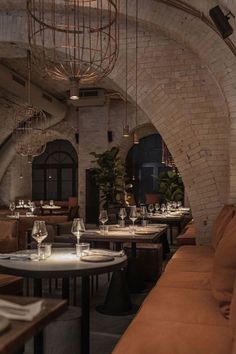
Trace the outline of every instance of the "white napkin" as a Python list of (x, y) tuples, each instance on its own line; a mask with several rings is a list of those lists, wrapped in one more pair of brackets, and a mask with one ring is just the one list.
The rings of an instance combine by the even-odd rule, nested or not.
[(116, 257), (121, 257), (125, 255), (124, 251), (123, 250), (119, 251), (115, 251), (100, 249), (91, 249), (87, 252), (85, 252), (89, 255), (100, 255)]
[(41, 311), (43, 308), (43, 300), (40, 300), (31, 304), (27, 305), (21, 305), (8, 301), (1, 299), (0, 300), (0, 315), (1, 315), (9, 319), (16, 320), (28, 321), (32, 321)]
[(0, 259), (4, 259), (17, 260), (32, 260), (37, 258), (37, 256), (36, 254), (24, 253), (8, 253), (4, 254), (0, 254)]

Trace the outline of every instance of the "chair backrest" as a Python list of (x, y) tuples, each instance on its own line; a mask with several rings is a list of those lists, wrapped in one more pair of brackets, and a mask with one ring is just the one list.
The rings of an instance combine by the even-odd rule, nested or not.
[(156, 194), (145, 194), (145, 203), (148, 204), (154, 204), (159, 202), (158, 195)]
[(74, 218), (78, 218), (79, 216), (79, 207), (77, 206), (73, 206), (75, 207), (71, 207), (69, 210), (68, 219), (68, 221), (72, 221)]
[(76, 197), (69, 197), (68, 202), (68, 208), (70, 209), (72, 207), (77, 207), (78, 205), (78, 198)]

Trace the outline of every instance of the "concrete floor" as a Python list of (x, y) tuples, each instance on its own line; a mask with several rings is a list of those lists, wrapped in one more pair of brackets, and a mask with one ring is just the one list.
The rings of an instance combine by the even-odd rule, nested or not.
[[(90, 321), (91, 335), (90, 346), (91, 344), (90, 354), (110, 354), (121, 336), (135, 315), (119, 316), (111, 316), (98, 313), (96, 309), (97, 306), (103, 304), (108, 288), (108, 283), (107, 274), (99, 276), (99, 286), (97, 291), (93, 291), (95, 295), (91, 296), (90, 313)], [(65, 331), (71, 331), (68, 326), (68, 324), (64, 324), (65, 322), (59, 325), (57, 324), (59, 323), (53, 324), (54, 332), (49, 341), (51, 349), (45, 351), (45, 354), (79, 354), (78, 349), (72, 350), (71, 346), (68, 352), (68, 346), (62, 344), (62, 336), (67, 337)], [(48, 284), (45, 283), (43, 297), (61, 297), (60, 284), (59, 280), (59, 289), (54, 288), (52, 295), (48, 291)], [(133, 303), (139, 306), (142, 302), (147, 294), (146, 292), (142, 294), (135, 294), (131, 295), (132, 304)], [(31, 340), (26, 345), (24, 354), (33, 354), (33, 341)], [(77, 294), (80, 294), (80, 282), (77, 282)], [(75, 334), (77, 342), (79, 342), (79, 338)], [(55, 342), (55, 346), (51, 344)], [(68, 341), (64, 339), (63, 342)], [(78, 301), (79, 303), (79, 296)]]

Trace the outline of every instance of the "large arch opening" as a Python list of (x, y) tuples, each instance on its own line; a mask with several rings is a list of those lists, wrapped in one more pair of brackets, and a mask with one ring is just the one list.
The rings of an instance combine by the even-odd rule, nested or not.
[(68, 200), (69, 197), (77, 197), (78, 175), (78, 159), (77, 154), (72, 144), (66, 140), (55, 140), (48, 143), (45, 152), (41, 155), (35, 158), (32, 165), (32, 196), (33, 200)]

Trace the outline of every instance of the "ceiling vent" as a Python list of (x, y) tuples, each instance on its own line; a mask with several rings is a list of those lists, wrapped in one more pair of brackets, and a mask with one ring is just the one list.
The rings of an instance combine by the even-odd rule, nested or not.
[(105, 104), (106, 100), (106, 92), (104, 89), (100, 88), (91, 88), (87, 89), (80, 89), (79, 98), (79, 100), (72, 100), (68, 99), (68, 104), (71, 104), (77, 107), (96, 106), (102, 106)]

